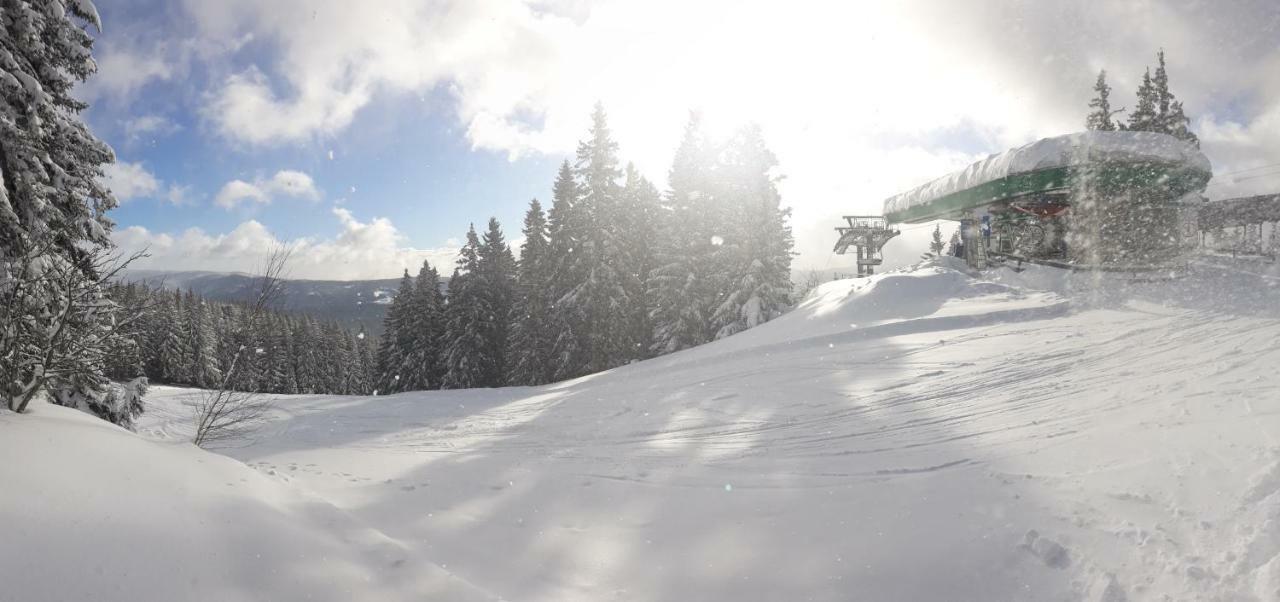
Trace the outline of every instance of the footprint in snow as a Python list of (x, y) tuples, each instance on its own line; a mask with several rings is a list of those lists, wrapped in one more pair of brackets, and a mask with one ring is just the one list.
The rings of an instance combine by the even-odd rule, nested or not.
[(1049, 538), (1041, 536), (1036, 530), (1029, 530), (1024, 538), (1024, 542), (1021, 547), (1025, 549), (1041, 560), (1047, 566), (1057, 569), (1067, 568), (1071, 563), (1069, 551), (1059, 543)]

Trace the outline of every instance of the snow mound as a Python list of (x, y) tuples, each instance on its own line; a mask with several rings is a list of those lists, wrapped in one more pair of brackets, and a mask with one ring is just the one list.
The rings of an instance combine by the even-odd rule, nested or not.
[(76, 410), (36, 402), (28, 415), (0, 412), (0, 481), (0, 580), (5, 600), (298, 600), (409, 599), (419, 595), (442, 600), (490, 600), (494, 599), (430, 562), (408, 546), (366, 526), (350, 514), (237, 461), (190, 446), (154, 443)]
[(817, 287), (793, 310), (777, 320), (691, 353), (709, 353), (725, 348), (747, 348), (770, 343), (793, 345), (814, 337), (846, 335), (901, 334), (915, 330), (942, 330), (984, 322), (1015, 321), (1060, 315), (1069, 309), (1069, 298), (1051, 290), (1037, 290), (976, 278), (965, 271), (964, 262), (949, 256), (931, 259), (906, 269), (879, 274), (866, 278), (836, 280)]

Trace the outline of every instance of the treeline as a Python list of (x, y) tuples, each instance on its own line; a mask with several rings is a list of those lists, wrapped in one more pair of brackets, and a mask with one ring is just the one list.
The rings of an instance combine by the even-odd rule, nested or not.
[[(230, 390), (272, 393), (366, 394), (373, 391), (373, 354), (371, 342), (360, 333), (352, 333), (333, 321), (319, 321), (308, 315), (268, 312), (255, 318), (247, 306), (206, 300), (190, 291), (172, 291), (137, 283), (116, 283), (108, 286), (105, 293), (129, 315), (140, 316), (123, 327), (120, 336), (112, 338), (104, 367), (107, 377), (125, 381), (142, 375), (155, 382), (215, 389), (225, 386)], [(243, 346), (245, 350), (237, 359), (237, 351)]]
[(1182, 104), (1170, 90), (1164, 53), (1161, 49), (1157, 54), (1157, 66), (1154, 76), (1149, 68), (1145, 71), (1136, 93), (1136, 104), (1126, 123), (1114, 118), (1117, 114), (1127, 111), (1123, 108), (1112, 110), (1110, 100), (1111, 88), (1106, 79), (1106, 70), (1100, 71), (1094, 87), (1096, 96), (1088, 103), (1092, 111), (1086, 116), (1086, 126), (1088, 130), (1111, 131), (1141, 131), (1167, 134), (1199, 146), (1198, 138), (1189, 128), (1190, 121), (1184, 111)]
[(724, 142), (714, 143), (704, 134), (698, 115), (691, 116), (669, 174), (669, 189), (662, 193), (630, 164), (623, 168), (602, 107), (596, 107), (587, 139), (579, 143), (574, 162), (564, 161), (555, 180), (549, 212), (535, 198), (525, 215), (519, 262), (514, 256), (499, 223), (491, 218), (483, 234), (470, 228), (445, 293), (439, 285), (440, 273), (425, 261), (415, 278), (406, 271), (388, 314), (376, 361), (376, 387), (380, 392), (538, 384), (583, 375), (722, 338), (772, 319), (790, 307), (792, 236), (776, 185), (777, 158), (768, 150), (758, 127), (746, 127)]

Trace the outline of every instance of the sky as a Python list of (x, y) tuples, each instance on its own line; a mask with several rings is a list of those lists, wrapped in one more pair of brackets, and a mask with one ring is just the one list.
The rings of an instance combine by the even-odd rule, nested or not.
[[(84, 119), (117, 153), (105, 177), (119, 200), (114, 238), (122, 251), (149, 250), (139, 268), (253, 272), (277, 242), (293, 246), (290, 273), (297, 278), (354, 279), (395, 277), (427, 259), (448, 273), (468, 225), (496, 217), (515, 242), (529, 199), (549, 200), (556, 169), (586, 134), (591, 106), (603, 102), (623, 156), (661, 187), (690, 110), (702, 112), (713, 135), (724, 135), (746, 122), (758, 123), (779, 159), (783, 202), (792, 209), (798, 268), (840, 269), (853, 261), (830, 253), (840, 214), (880, 213), (882, 199), (1012, 146), (1081, 129), (1097, 72), (1106, 68), (1116, 106), (1128, 107), (1143, 71), (1165, 48), (1172, 91), (1182, 100), (1217, 174), (1206, 192), (1212, 199), (1280, 191), (1280, 7), (1273, 0), (1088, 2), (991, 0), (876, 3), (799, 1), (380, 0), (372, 3), (341, 0), (96, 0), (104, 25), (94, 49), (100, 72), (76, 90), (90, 105)], [(885, 251), (907, 258), (925, 250), (925, 229), (917, 227)]]

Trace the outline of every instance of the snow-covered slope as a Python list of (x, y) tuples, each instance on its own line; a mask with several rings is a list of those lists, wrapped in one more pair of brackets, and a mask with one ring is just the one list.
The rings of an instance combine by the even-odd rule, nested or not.
[(0, 414), (0, 557), (0, 601), (43, 601), (208, 600), (212, 601), (404, 599), (479, 600), (496, 599), (428, 561), (419, 550), (390, 538), (345, 511), (237, 461), (184, 444), (154, 443), (76, 410), (36, 402), (28, 415)]
[[(159, 486), (146, 492), (154, 504), (215, 499), (214, 488), (280, 509), (307, 499), (421, 563), (462, 579), (508, 600), (1132, 600), (1189, 599), (1274, 600), (1280, 590), (1280, 295), (1275, 277), (1205, 265), (1174, 283), (1121, 284), (1038, 268), (975, 279), (944, 259), (909, 271), (825, 284), (793, 313), (715, 344), (546, 387), (420, 393), (381, 397), (280, 396), (275, 418), (254, 442), (224, 451), (256, 472), (181, 446), (147, 443), (115, 431), (110, 435), (194, 469), (222, 471), (197, 495)], [(65, 466), (62, 481), (26, 474), (31, 507), (17, 512), (6, 498), (2, 515), (35, 513), (41, 499), (64, 499), (86, 475), (125, 475), (106, 457), (85, 467)], [(343, 549), (323, 519), (289, 509), (287, 525), (313, 525), (323, 553), (371, 575), (368, 542)], [(180, 438), (182, 389), (159, 389), (141, 431), (153, 438)], [(81, 519), (116, 526), (133, 520), (114, 505), (81, 509)], [(379, 573), (357, 597), (393, 600), (412, 583), (384, 584)], [(230, 571), (201, 578), (206, 587), (246, 587), (243, 574)], [(6, 456), (48, 447), (37, 434), (15, 447), (5, 432), (0, 444)], [(113, 572), (81, 574), (62, 567), (62, 575), (106, 585), (128, 580)], [(263, 570), (296, 571), (299, 563), (280, 557), (251, 564)], [(47, 563), (68, 543), (26, 554), (27, 563)], [(222, 541), (217, 562), (226, 562), (235, 542)], [(22, 420), (8, 415), (1, 427), (16, 433)], [(99, 548), (116, 555), (142, 548), (119, 545)], [(187, 514), (208, 521), (217, 513), (201, 507)], [(5, 467), (4, 484), (23, 470)], [(327, 585), (312, 589), (339, 598)]]

